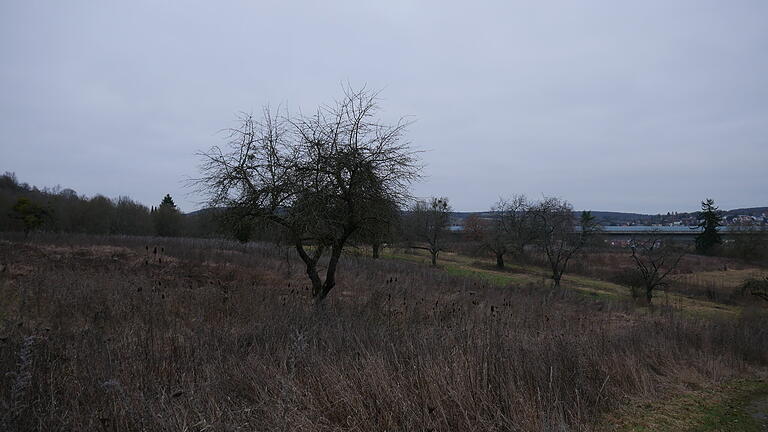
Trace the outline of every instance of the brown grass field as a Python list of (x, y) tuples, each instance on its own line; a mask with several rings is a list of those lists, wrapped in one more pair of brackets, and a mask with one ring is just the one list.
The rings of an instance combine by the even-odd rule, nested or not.
[[(5, 234), (0, 242), (0, 429), (13, 431), (443, 431), (761, 430), (749, 411), (768, 391), (764, 378), (768, 364), (768, 315), (757, 299), (705, 295), (695, 287), (713, 285), (729, 292), (745, 277), (761, 270), (733, 263), (721, 281), (717, 262), (688, 258), (690, 273), (679, 274), (668, 295), (691, 298), (704, 308), (729, 310), (729, 314), (710, 314), (662, 303), (651, 309), (633, 304), (618, 286), (580, 268), (557, 292), (544, 283), (535, 266), (494, 274), (476, 259), (448, 255), (443, 268), (433, 269), (413, 259), (344, 256), (336, 287), (322, 308), (312, 307), (303, 269), (291, 250), (270, 245), (206, 240), (36, 235), (28, 240)], [(609, 256), (593, 262), (612, 269)]]

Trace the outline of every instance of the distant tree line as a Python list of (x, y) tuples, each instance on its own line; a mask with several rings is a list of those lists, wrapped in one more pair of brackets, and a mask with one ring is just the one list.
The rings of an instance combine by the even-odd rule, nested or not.
[(215, 210), (188, 215), (182, 214), (176, 206), (171, 196), (166, 194), (157, 207), (148, 207), (124, 196), (113, 199), (100, 195), (89, 197), (77, 194), (74, 190), (60, 187), (40, 189), (18, 181), (14, 173), (6, 172), (0, 178), (0, 231), (22, 231), (27, 234), (37, 231), (97, 234), (163, 236), (171, 237), (178, 236), (208, 237), (219, 235), (224, 231)]

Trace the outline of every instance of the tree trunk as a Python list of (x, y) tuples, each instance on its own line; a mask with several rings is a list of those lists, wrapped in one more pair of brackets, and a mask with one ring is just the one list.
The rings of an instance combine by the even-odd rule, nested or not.
[(646, 288), (646, 298), (648, 305), (651, 305), (652, 303), (653, 292), (653, 288)]
[(436, 267), (437, 265), (437, 257), (439, 252), (437, 251), (431, 251), (431, 262), (433, 267)]
[(560, 288), (561, 285), (560, 284), (562, 275), (560, 274), (554, 274), (552, 278), (553, 278), (553, 287), (556, 288)]
[(504, 261), (503, 254), (496, 253), (496, 266), (499, 268), (504, 268)]
[(338, 244), (333, 246), (331, 256), (329, 260), (325, 281), (322, 285), (322, 287), (317, 296), (315, 296), (315, 303), (320, 304), (325, 299), (328, 294), (335, 286), (335, 274), (342, 251), (342, 246)]
[(322, 291), (323, 284), (319, 276), (317, 271), (316, 264), (311, 262), (306, 262), (306, 272), (311, 281), (312, 285), (312, 296), (315, 297)]
[(376, 243), (372, 244), (372, 257), (375, 259), (379, 258), (380, 254), (380, 245), (379, 243)]
[(318, 260), (313, 257), (310, 257), (306, 252), (303, 246), (300, 242), (296, 242), (296, 248), (300, 257), (305, 264), (306, 268), (306, 272), (312, 284), (312, 296), (315, 298), (322, 292), (323, 284), (318, 274), (316, 265)]

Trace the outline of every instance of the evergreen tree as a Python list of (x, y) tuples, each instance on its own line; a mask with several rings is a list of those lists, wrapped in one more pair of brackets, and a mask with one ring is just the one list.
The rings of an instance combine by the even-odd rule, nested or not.
[(153, 213), (154, 218), (156, 235), (163, 237), (169, 237), (178, 236), (181, 230), (181, 213), (177, 208), (171, 196), (168, 193), (163, 199), (161, 203)]
[(718, 229), (722, 224), (722, 217), (718, 209), (714, 204), (714, 199), (707, 199), (701, 203), (701, 212), (699, 212), (699, 217), (700, 221), (698, 226), (704, 229), (696, 238), (696, 248), (699, 253), (708, 254), (712, 252), (714, 246), (721, 244), (722, 242)]
[(176, 209), (176, 206), (170, 194), (166, 194), (166, 195), (161, 202), (160, 207), (161, 207), (165, 206), (169, 208)]

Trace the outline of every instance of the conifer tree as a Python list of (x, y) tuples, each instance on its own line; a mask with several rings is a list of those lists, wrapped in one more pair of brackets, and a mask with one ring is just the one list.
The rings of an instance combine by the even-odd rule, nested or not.
[(718, 231), (718, 227), (722, 226), (722, 217), (718, 209), (715, 205), (713, 199), (707, 199), (701, 203), (702, 211), (698, 213), (700, 221), (698, 226), (704, 229), (696, 238), (696, 248), (699, 253), (708, 254), (712, 252), (714, 246), (721, 244), (722, 240)]
[(179, 236), (181, 229), (181, 213), (177, 208), (171, 196), (168, 193), (163, 199), (161, 203), (153, 213), (154, 218), (156, 235), (163, 237), (170, 237)]

